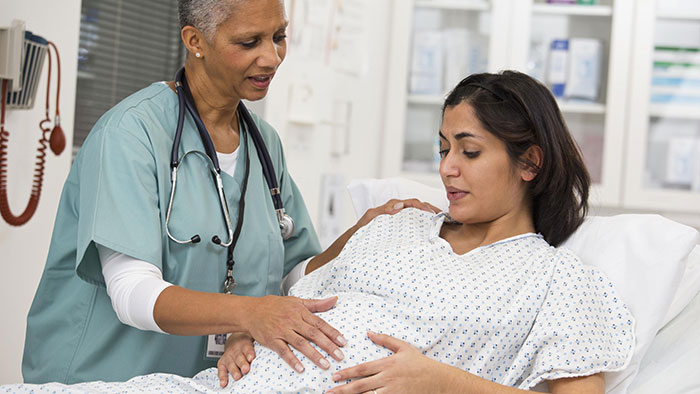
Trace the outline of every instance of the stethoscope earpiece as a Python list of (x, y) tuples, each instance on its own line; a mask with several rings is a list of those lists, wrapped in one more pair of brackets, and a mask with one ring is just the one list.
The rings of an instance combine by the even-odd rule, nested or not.
[(197, 234), (190, 239), (191, 243), (195, 244), (200, 242), (201, 240), (200, 236)]
[(215, 244), (220, 245), (222, 241), (221, 240), (217, 235), (214, 235), (212, 238), (212, 242)]

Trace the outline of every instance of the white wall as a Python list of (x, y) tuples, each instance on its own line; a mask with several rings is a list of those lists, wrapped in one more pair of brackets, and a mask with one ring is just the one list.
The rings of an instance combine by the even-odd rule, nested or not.
[[(388, 72), (388, 50), (390, 43), (392, 0), (368, 0), (363, 25), (366, 33), (356, 56), (366, 56), (367, 62), (365, 70), (354, 73), (339, 70), (327, 61), (310, 60), (299, 53), (299, 43), (294, 41), (293, 23), (288, 55), (278, 72), (265, 101), (264, 118), (273, 125), (281, 136), (289, 169), (303, 196), (317, 232), (322, 233), (321, 213), (322, 175), (327, 174), (338, 174), (345, 178), (346, 183), (353, 179), (380, 176), (380, 157), (385, 143), (383, 133), (385, 107), (386, 95), (386, 80)], [(292, 85), (303, 79), (309, 80), (318, 96), (317, 114), (319, 118), (315, 124), (303, 124), (290, 121), (290, 101)], [(348, 126), (347, 153), (333, 154), (334, 141), (333, 128), (328, 121), (333, 112), (330, 103), (334, 100), (349, 101), (352, 106), (352, 115)], [(343, 184), (340, 212), (340, 227), (343, 231), (356, 222), (350, 199)], [(292, 12), (288, 7), (288, 14), (294, 23)], [(323, 247), (328, 246), (321, 237)]]
[[(0, 326), (0, 384), (22, 382), (20, 370), (26, 323), (26, 317), (45, 262), (61, 189), (70, 167), (75, 105), (75, 97), (80, 14), (80, 0), (0, 0), (0, 26), (9, 26), (13, 19), (25, 20), (27, 29), (55, 43), (60, 52), (62, 72), (60, 105), (62, 127), (66, 136), (67, 146), (61, 156), (57, 157), (48, 152), (43, 188), (37, 211), (31, 221), (20, 227), (12, 227), (0, 219), (0, 312), (3, 320)], [(32, 110), (8, 110), (6, 114), (6, 128), (9, 132), (8, 196), (11, 209), (16, 216), (22, 213), (28, 201), (34, 169), (34, 158), (40, 135), (38, 122), (44, 118), (47, 66), (46, 62), (37, 94), (37, 103)], [(54, 117), (55, 79), (55, 68), (52, 80), (51, 116)]]

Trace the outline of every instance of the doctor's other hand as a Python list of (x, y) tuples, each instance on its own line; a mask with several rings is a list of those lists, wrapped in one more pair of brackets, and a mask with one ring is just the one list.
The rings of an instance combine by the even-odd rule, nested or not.
[(337, 296), (320, 300), (302, 299), (295, 297), (266, 296), (255, 299), (248, 309), (245, 325), (250, 336), (256, 341), (274, 351), (295, 370), (300, 373), (304, 371), (304, 367), (288, 346), (294, 347), (321, 368), (327, 370), (330, 366), (329, 361), (308, 342), (312, 342), (337, 361), (343, 360), (344, 356), (340, 348), (347, 343), (341, 333), (312, 312), (323, 312), (332, 308), (337, 300)]
[(373, 391), (381, 394), (442, 392), (440, 385), (446, 384), (449, 380), (452, 367), (426, 357), (417, 349), (408, 343), (387, 335), (372, 332), (368, 332), (368, 336), (374, 343), (382, 346), (394, 352), (391, 356), (341, 370), (333, 374), (333, 380), (337, 382), (352, 379), (352, 382), (332, 388), (327, 394), (373, 393)]
[(241, 379), (243, 375), (247, 374), (250, 370), (250, 365), (256, 356), (252, 337), (245, 333), (241, 333), (237, 332), (230, 335), (226, 342), (224, 353), (217, 363), (218, 375), (221, 387), (226, 387), (229, 381), (228, 377), (229, 373), (235, 381)]
[(404, 200), (392, 199), (382, 205), (367, 210), (364, 214), (358, 221), (356, 225), (357, 228), (362, 227), (372, 221), (376, 217), (383, 214), (393, 214), (397, 213), (403, 209), (411, 207), (416, 208), (433, 213), (438, 213), (442, 210), (426, 202), (423, 202), (417, 199), (408, 199)]

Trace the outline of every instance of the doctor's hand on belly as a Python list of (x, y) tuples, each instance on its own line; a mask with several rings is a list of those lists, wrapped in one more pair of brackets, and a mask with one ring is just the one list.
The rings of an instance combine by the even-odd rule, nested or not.
[[(345, 357), (339, 347), (345, 345), (346, 341), (342, 334), (323, 320), (312, 313), (327, 311), (335, 305), (337, 297), (320, 300), (309, 300), (290, 297), (267, 296), (261, 298), (255, 310), (250, 313), (248, 320), (256, 323), (248, 323), (249, 331), (233, 333), (226, 342), (225, 351), (217, 364), (219, 380), (222, 387), (228, 385), (228, 373), (237, 381), (250, 371), (250, 365), (255, 357), (253, 340), (274, 351), (297, 372), (304, 372), (304, 367), (288, 346), (291, 345), (323, 369), (327, 369), (331, 366), (327, 359), (310, 344), (309, 339), (338, 361)], [(298, 316), (302, 316), (302, 324), (298, 321)], [(281, 308), (280, 302), (285, 303)]]
[(311, 341), (318, 345), (321, 349), (339, 361), (345, 357), (339, 347), (345, 345), (346, 341), (342, 334), (312, 312), (323, 312), (332, 308), (337, 300), (337, 296), (321, 300), (310, 300), (293, 297), (267, 296), (258, 299), (256, 306), (247, 316), (245, 325), (248, 329), (249, 336), (262, 345), (274, 351), (297, 372), (303, 372), (304, 367), (288, 346), (291, 345), (320, 367), (327, 370), (330, 366), (329, 361), (308, 342)]
[[(345, 340), (339, 332), (331, 327), (321, 319), (309, 312), (323, 312), (333, 307), (336, 301), (336, 297), (324, 300), (304, 300), (293, 297), (282, 297), (268, 296), (261, 298), (263, 302), (250, 317), (252, 322), (246, 327), (253, 327), (257, 323), (260, 329), (249, 329), (249, 333), (233, 333), (226, 343), (225, 351), (217, 364), (219, 380), (222, 387), (228, 385), (228, 374), (232, 376), (234, 380), (238, 380), (250, 371), (250, 365), (255, 357), (253, 339), (275, 351), (293, 368), (299, 372), (303, 372), (303, 366), (290, 350), (289, 345), (293, 346), (324, 370), (331, 366), (326, 359), (310, 345), (307, 339), (312, 341), (339, 361), (345, 357), (336, 345), (345, 346)], [(395, 214), (405, 208), (411, 207), (438, 214), (441, 209), (416, 199), (399, 200), (393, 199), (380, 206), (367, 210), (355, 225), (338, 238), (328, 249), (310, 261), (306, 270), (307, 274), (329, 262), (337, 256), (354, 232), (370, 222), (376, 217), (383, 214)], [(298, 305), (303, 305), (306, 310), (303, 316), (306, 326), (300, 331), (290, 328), (291, 317), (298, 316)], [(288, 298), (296, 309), (292, 309), (278, 305), (265, 309), (265, 299), (272, 302)], [(259, 314), (263, 318), (256, 318)]]

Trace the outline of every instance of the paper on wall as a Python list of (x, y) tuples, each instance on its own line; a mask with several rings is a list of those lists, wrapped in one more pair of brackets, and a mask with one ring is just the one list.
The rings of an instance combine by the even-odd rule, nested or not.
[(306, 60), (321, 62), (325, 62), (328, 55), (331, 16), (333, 11), (332, 7), (333, 2), (326, 0), (292, 0), (290, 10), (290, 29), (291, 37), (290, 54), (296, 55)]
[(329, 62), (331, 66), (340, 71), (355, 75), (365, 75), (368, 69), (367, 36), (367, 29), (365, 25), (369, 19), (367, 16), (368, 8), (367, 0), (336, 0), (327, 2), (335, 4), (330, 35)]

